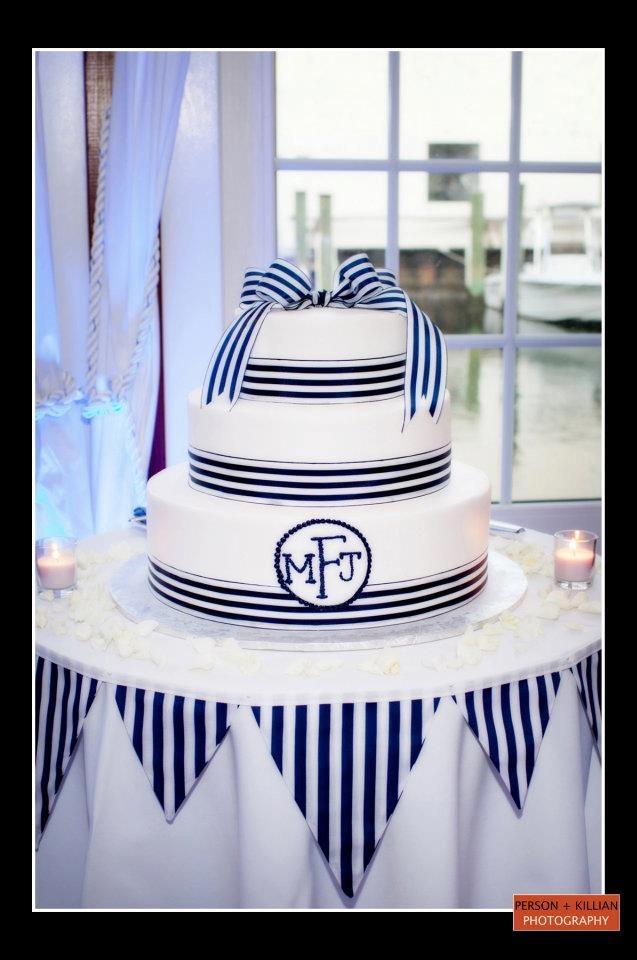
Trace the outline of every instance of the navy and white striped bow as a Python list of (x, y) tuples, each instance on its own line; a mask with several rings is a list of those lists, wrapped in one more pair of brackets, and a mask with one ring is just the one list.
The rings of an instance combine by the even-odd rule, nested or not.
[(444, 404), (447, 362), (445, 343), (440, 331), (397, 284), (394, 275), (389, 270), (376, 270), (365, 254), (358, 253), (344, 261), (336, 270), (333, 291), (312, 290), (310, 279), (298, 266), (281, 259), (275, 260), (266, 271), (250, 270), (246, 272), (240, 305), (241, 312), (224, 333), (212, 356), (205, 378), (202, 393), (202, 407), (222, 398), (231, 409), (239, 397), (248, 360), (264, 319), (273, 307), (294, 310), (318, 306), (375, 309), (404, 314), (407, 325), (407, 342), (404, 390), (405, 404), (404, 425), (410, 421), (421, 405), (425, 404), (434, 421), (438, 421)]

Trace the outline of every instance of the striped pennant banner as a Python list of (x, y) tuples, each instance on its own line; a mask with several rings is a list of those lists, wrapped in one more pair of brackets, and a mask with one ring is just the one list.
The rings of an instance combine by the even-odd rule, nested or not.
[(202, 407), (221, 399), (231, 409), (242, 394), (255, 390), (253, 362), (247, 375), (253, 347), (263, 323), (272, 308), (296, 310), (319, 306), (342, 308), (361, 308), (398, 313), (405, 317), (407, 336), (404, 374), (400, 387), (405, 397), (404, 427), (423, 403), (436, 423), (439, 419), (444, 405), (447, 371), (446, 345), (440, 331), (397, 284), (396, 277), (388, 270), (376, 270), (366, 255), (360, 252), (348, 258), (336, 269), (333, 291), (312, 290), (310, 281), (304, 271), (288, 261), (276, 259), (266, 271), (251, 270), (246, 273), (240, 304), (241, 311), (224, 332), (210, 360), (202, 390)]
[(36, 664), (35, 685), (35, 748), (36, 784), (36, 849), (39, 844), (81, 732), (83, 724), (95, 698), (99, 685), (98, 681), (38, 656)]
[(186, 798), (225, 737), (237, 707), (224, 703), (207, 701), (171, 694), (117, 685), (115, 692), (116, 703), (134, 749), (168, 821), (172, 821)]
[(602, 671), (601, 650), (592, 654), (570, 669), (575, 679), (582, 704), (587, 716), (598, 750), (601, 749), (601, 715), (602, 693)]
[(439, 705), (439, 698), (387, 702), (325, 703), (316, 705), (253, 707), (253, 713), (276, 765), (345, 895), (354, 896), (402, 793), (407, 776), (418, 758), (432, 720)]
[(509, 792), (517, 808), (522, 810), (537, 758), (559, 687), (561, 676), (559, 672), (554, 672), (453, 697), (478, 741), (498, 772), (501, 780)]

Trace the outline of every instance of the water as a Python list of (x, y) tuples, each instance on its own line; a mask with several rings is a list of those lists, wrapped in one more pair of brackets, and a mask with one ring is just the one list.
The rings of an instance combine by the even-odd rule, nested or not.
[[(513, 499), (520, 500), (597, 499), (601, 494), (601, 456), (600, 433), (601, 409), (601, 352), (599, 348), (573, 346), (553, 348), (521, 348), (517, 351), (514, 427), (513, 472)], [(456, 457), (485, 470), (491, 479), (495, 501), (500, 493), (503, 356), (499, 349), (453, 349), (449, 351), (449, 384), (453, 407), (453, 442)], [(501, 333), (502, 317), (497, 311), (488, 310), (463, 312), (458, 301), (427, 305), (427, 311), (446, 333)], [(520, 320), (519, 332), (526, 336), (552, 336), (584, 329), (591, 333), (592, 324), (570, 326)]]

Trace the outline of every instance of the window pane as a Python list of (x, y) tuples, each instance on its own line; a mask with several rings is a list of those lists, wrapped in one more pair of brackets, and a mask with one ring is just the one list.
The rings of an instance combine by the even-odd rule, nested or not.
[(375, 173), (281, 171), (277, 178), (278, 236), (278, 255), (295, 261), (313, 275), (316, 286), (331, 289), (335, 269), (342, 260), (354, 253), (364, 251), (376, 266), (384, 266), (387, 228), (386, 215), (387, 179), (385, 173)]
[(507, 159), (509, 151), (510, 51), (451, 50), (412, 50), (400, 52), (400, 154), (402, 158), (423, 160), (438, 157), (493, 159)]
[(384, 51), (350, 49), (329, 51), (305, 49), (277, 51), (276, 67), (277, 155), (286, 158), (311, 157), (383, 158), (388, 154), (388, 53)]
[(500, 350), (484, 350), (448, 349), (448, 386), (452, 399), (452, 441), (453, 457), (463, 462), (484, 470), (489, 477), (492, 485), (492, 499), (498, 501), (500, 494), (501, 413), (502, 409), (502, 355)]
[(486, 306), (487, 281), (491, 274), (498, 275), (502, 269), (506, 230), (507, 178), (505, 174), (430, 174), (409, 172), (400, 175), (399, 194), (399, 210), (400, 284), (446, 333), (502, 332), (502, 313)]
[(600, 459), (601, 369), (599, 348), (520, 348), (517, 358), (515, 435), (513, 469), (513, 497), (517, 500), (587, 499), (600, 497)]
[[(598, 175), (534, 174), (523, 176), (521, 183), (522, 195), (521, 202), (522, 210), (520, 264), (518, 291), (518, 329), (521, 334), (543, 336), (568, 332), (599, 332), (601, 327), (601, 179)], [(502, 296), (502, 277), (492, 279), (492, 296)]]
[(524, 51), (522, 65), (522, 130), (521, 150), (523, 160), (560, 161), (601, 161), (603, 58), (601, 51), (569, 49)]

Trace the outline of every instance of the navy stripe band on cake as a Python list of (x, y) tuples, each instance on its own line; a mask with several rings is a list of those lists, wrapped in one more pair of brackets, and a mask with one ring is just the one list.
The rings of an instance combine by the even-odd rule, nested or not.
[(447, 445), (439, 449), (401, 458), (343, 463), (296, 463), (241, 459), (194, 449), (189, 450), (189, 479), (193, 488), (212, 495), (264, 503), (310, 505), (324, 503), (388, 502), (429, 494), (441, 489), (450, 481), (451, 447)]
[(423, 579), (380, 584), (368, 584), (354, 601), (341, 608), (304, 607), (293, 595), (276, 586), (263, 586), (208, 579), (168, 566), (149, 556), (149, 584), (152, 591), (162, 602), (198, 617), (266, 629), (329, 628), (362, 626), (369, 627), (391, 623), (403, 623), (438, 615), (467, 603), (482, 591), (487, 581), (487, 553), (467, 564)]
[(383, 357), (348, 360), (310, 361), (282, 359), (252, 358), (247, 364), (240, 396), (244, 399), (259, 399), (306, 403), (349, 402), (384, 399), (403, 395), (406, 359), (405, 354)]

